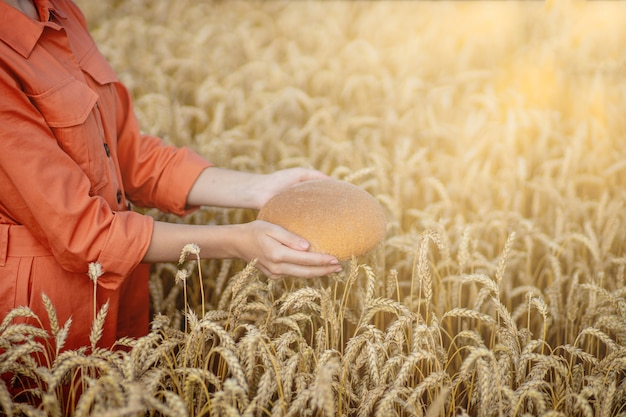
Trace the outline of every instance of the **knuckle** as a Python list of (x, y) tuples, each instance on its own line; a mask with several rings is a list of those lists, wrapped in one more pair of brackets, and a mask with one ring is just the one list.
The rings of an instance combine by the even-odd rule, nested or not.
[(278, 257), (276, 255), (272, 254), (268, 254), (266, 258), (266, 259), (268, 263), (268, 268), (269, 268), (273, 270), (276, 268), (276, 264), (279, 263)]
[(269, 262), (272, 268), (276, 268), (278, 264), (282, 262), (283, 260), (281, 254), (276, 251), (272, 251), (267, 254), (267, 259)]

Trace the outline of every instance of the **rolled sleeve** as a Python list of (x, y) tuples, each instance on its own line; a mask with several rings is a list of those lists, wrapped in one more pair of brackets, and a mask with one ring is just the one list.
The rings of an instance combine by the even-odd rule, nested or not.
[(165, 146), (160, 138), (140, 133), (138, 122), (134, 114), (131, 97), (125, 87), (118, 83), (116, 87), (118, 90), (116, 107), (118, 111), (116, 128), (118, 132), (117, 155), (119, 159), (125, 190), (132, 202), (142, 207), (154, 207), (163, 211), (179, 215), (184, 215), (195, 209), (186, 205), (187, 197), (194, 183), (203, 170), (214, 165), (189, 148), (185, 147), (179, 148), (172, 146)]
[(101, 264), (104, 274), (99, 278), (98, 283), (105, 288), (113, 290), (117, 289), (125, 277), (138, 266), (138, 260), (143, 258), (148, 249), (153, 229), (153, 218), (131, 212), (117, 212), (114, 217), (108, 230), (107, 236), (97, 261)]
[(187, 197), (193, 185), (203, 170), (213, 165), (188, 148), (177, 148), (170, 146), (163, 146), (158, 138), (144, 136), (141, 140), (135, 141), (132, 149), (125, 148), (120, 144), (119, 157), (123, 172), (124, 186), (131, 201), (142, 207), (155, 207), (163, 211), (181, 216), (187, 214), (197, 208), (187, 206)]
[(178, 150), (172, 165), (176, 169), (169, 169), (164, 173), (162, 181), (163, 190), (170, 190), (163, 195), (160, 205), (167, 208), (171, 212), (182, 216), (187, 214), (196, 209), (196, 207), (190, 207), (186, 205), (187, 197), (192, 187), (202, 171), (212, 165), (188, 148), (182, 148)]

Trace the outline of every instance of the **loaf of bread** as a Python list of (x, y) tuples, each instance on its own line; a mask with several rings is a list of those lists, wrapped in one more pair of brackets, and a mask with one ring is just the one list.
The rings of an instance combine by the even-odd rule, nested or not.
[(311, 246), (309, 250), (333, 255), (341, 261), (366, 254), (382, 241), (386, 233), (386, 220), (384, 212), (379, 203), (365, 190), (348, 182), (330, 179), (308, 181), (296, 184), (273, 197), (259, 212), (258, 219), (277, 224), (307, 240)]

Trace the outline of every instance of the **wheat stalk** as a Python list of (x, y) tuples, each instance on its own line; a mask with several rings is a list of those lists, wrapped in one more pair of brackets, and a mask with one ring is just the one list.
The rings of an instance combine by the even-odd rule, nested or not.
[(94, 319), (91, 330), (89, 338), (91, 345), (92, 352), (96, 350), (96, 345), (100, 339), (102, 335), (104, 328), (104, 322), (105, 322), (109, 307), (108, 300), (100, 309)]

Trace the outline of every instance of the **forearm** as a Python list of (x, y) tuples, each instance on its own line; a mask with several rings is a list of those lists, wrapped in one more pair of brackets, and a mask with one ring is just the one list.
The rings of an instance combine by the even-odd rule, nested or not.
[(276, 225), (257, 220), (253, 222), (235, 225), (195, 225), (155, 222), (149, 247), (143, 259), (144, 262), (168, 262), (177, 261), (184, 246), (191, 243), (197, 244), (200, 248), (200, 257), (217, 259), (238, 258), (247, 262), (258, 260), (256, 265), (267, 277), (276, 278), (287, 275), (306, 277), (322, 276), (341, 270), (338, 260), (332, 256), (308, 251), (309, 245), (305, 240)]
[(312, 169), (294, 168), (279, 171), (269, 174), (260, 174), (237, 171), (214, 167), (208, 167), (201, 173), (188, 193), (187, 206), (212, 206), (260, 209), (273, 196), (296, 183), (313, 179), (328, 178), (325, 174)]
[(228, 207), (259, 209), (262, 204), (262, 200), (259, 195), (261, 191), (259, 184), (263, 174), (259, 174), (236, 171), (215, 167), (211, 167), (204, 170), (198, 178), (188, 194), (187, 201), (188, 206), (205, 206)]
[(151, 241), (142, 262), (152, 263), (157, 262), (173, 262), (179, 259), (182, 249), (186, 244), (195, 243), (200, 247), (200, 258), (210, 258), (219, 259), (240, 257), (235, 240), (241, 235), (241, 225), (225, 225), (221, 226), (207, 225), (192, 225), (155, 221)]

